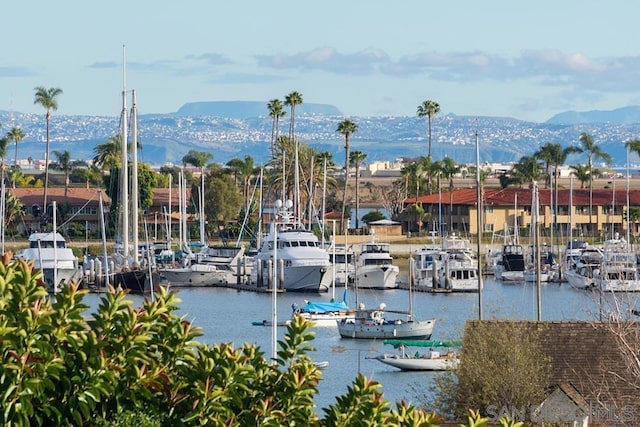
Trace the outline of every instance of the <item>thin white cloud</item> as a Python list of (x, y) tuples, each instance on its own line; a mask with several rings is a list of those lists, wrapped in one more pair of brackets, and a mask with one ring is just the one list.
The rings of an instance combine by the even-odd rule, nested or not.
[(289, 76), (258, 74), (232, 73), (227, 74), (223, 74), (209, 79), (208, 82), (214, 84), (261, 84), (288, 80)]
[(199, 55), (191, 54), (185, 56), (185, 59), (204, 62), (209, 65), (224, 65), (234, 63), (229, 58), (224, 55), (216, 53), (204, 53)]
[(322, 71), (339, 74), (353, 74), (357, 75), (377, 73), (377, 67), (382, 64), (388, 63), (390, 59), (384, 51), (377, 49), (368, 49), (350, 54), (345, 54), (339, 53), (336, 49), (328, 47), (324, 47), (308, 51), (290, 55), (285, 54), (267, 55), (259, 55), (255, 56), (258, 65), (263, 67), (279, 69), (288, 69), (314, 71)]
[(0, 68), (0, 78), (9, 77), (23, 77), (34, 76), (38, 74), (33, 71), (24, 67), (10, 67), (5, 66)]

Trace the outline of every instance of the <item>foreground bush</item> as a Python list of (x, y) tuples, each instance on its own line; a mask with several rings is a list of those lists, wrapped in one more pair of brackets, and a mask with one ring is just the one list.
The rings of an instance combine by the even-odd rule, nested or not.
[(70, 285), (52, 299), (48, 296), (40, 273), (23, 261), (11, 262), (8, 255), (0, 261), (0, 351), (3, 355), (0, 370), (0, 424), (9, 426), (26, 425), (81, 425), (118, 426), (132, 423), (140, 427), (153, 426), (230, 425), (255, 426), (259, 425), (404, 426), (436, 426), (437, 417), (401, 402), (393, 407), (383, 399), (380, 385), (361, 376), (355, 378), (346, 395), (336, 397), (336, 403), (322, 410), (324, 418), (318, 416), (314, 403), (321, 375), (308, 355), (313, 337), (309, 322), (293, 321), (279, 346), (277, 364), (270, 363), (259, 347), (246, 344), (236, 349), (230, 344), (203, 345), (195, 340), (202, 332), (176, 313), (180, 301), (174, 293), (162, 288), (140, 308), (134, 308), (124, 292), (116, 291), (104, 295), (96, 312), (87, 317), (88, 306), (83, 301), (86, 291)]

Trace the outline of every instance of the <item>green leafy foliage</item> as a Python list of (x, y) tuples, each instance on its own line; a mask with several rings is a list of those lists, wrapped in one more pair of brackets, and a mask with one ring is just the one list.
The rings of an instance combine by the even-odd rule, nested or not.
[(542, 327), (530, 323), (486, 321), (467, 324), (460, 366), (455, 372), (457, 379), (455, 399), (457, 411), (460, 416), (468, 408), (476, 408), (485, 413), (491, 406), (515, 408), (529, 407), (542, 401), (550, 384), (551, 360), (544, 352), (538, 338)]
[(88, 305), (83, 302), (86, 292), (75, 285), (67, 286), (54, 297), (48, 295), (40, 271), (34, 271), (30, 263), (13, 261), (8, 254), (0, 261), (0, 350), (3, 362), (0, 367), (0, 424), (8, 426), (35, 425), (159, 426), (224, 425), (260, 426), (309, 425), (356, 426), (377, 425), (402, 426), (436, 426), (440, 418), (400, 401), (393, 410), (383, 398), (379, 384), (359, 375), (344, 396), (337, 396), (335, 404), (324, 410), (325, 418), (319, 418), (314, 402), (322, 376), (309, 355), (313, 351), (311, 323), (300, 318), (292, 322), (279, 345), (276, 361), (268, 360), (258, 346), (246, 344), (238, 348), (229, 343), (205, 345), (195, 340), (202, 332), (176, 313), (180, 302), (176, 293), (160, 288), (154, 297), (135, 309), (125, 292), (112, 290), (102, 296), (95, 313), (87, 315)]

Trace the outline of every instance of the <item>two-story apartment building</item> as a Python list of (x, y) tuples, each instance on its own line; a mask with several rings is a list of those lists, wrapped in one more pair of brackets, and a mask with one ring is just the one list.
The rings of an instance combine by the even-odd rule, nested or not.
[[(627, 203), (627, 193), (625, 189), (594, 189), (591, 197), (589, 189), (558, 189), (557, 194), (549, 189), (539, 189), (539, 222), (546, 228), (550, 228), (553, 224), (557, 224), (556, 230), (560, 235), (568, 236), (571, 223), (574, 236), (606, 236), (616, 232), (626, 232), (624, 217)], [(475, 188), (465, 188), (435, 194), (420, 196), (418, 202), (430, 216), (424, 223), (423, 231), (434, 229), (449, 232), (473, 234), (477, 233), (477, 200)], [(519, 227), (528, 227), (531, 222), (531, 211), (532, 191), (527, 188), (485, 188), (482, 195), (483, 219), (482, 229), (485, 233), (498, 232), (513, 228), (515, 223)], [(640, 190), (629, 190), (629, 203), (631, 207), (640, 206)], [(407, 220), (406, 225), (410, 231), (415, 231), (416, 225)], [(638, 224), (631, 223), (631, 233), (638, 233)], [(415, 204), (415, 198), (410, 198), (405, 201), (405, 205)]]

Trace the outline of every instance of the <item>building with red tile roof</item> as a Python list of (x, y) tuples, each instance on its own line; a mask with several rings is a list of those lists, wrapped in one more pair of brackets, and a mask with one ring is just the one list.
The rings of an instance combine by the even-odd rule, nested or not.
[[(558, 189), (556, 193), (548, 189), (540, 188), (538, 192), (540, 206), (539, 221), (546, 229), (556, 222), (558, 232), (565, 236), (569, 236), (569, 224), (573, 223), (573, 236), (602, 235), (609, 235), (613, 232), (625, 233), (626, 227), (623, 218), (627, 203), (627, 193), (625, 189), (594, 189), (591, 199), (589, 189)], [(423, 230), (438, 230), (441, 224), (444, 230), (451, 232), (475, 234), (477, 230), (477, 205), (475, 188), (463, 188), (418, 197), (418, 202), (431, 217), (424, 225)], [(482, 197), (484, 232), (498, 232), (517, 223), (519, 227), (527, 227), (531, 222), (531, 209), (532, 191), (528, 188), (484, 188)], [(628, 194), (630, 207), (640, 206), (640, 190), (630, 190)], [(416, 197), (405, 199), (405, 206), (415, 204)], [(416, 225), (407, 220), (405, 226), (415, 228)], [(637, 224), (632, 224), (631, 232), (638, 232)], [(552, 204), (556, 209), (556, 218), (554, 219)], [(588, 209), (592, 205), (591, 216)], [(409, 227), (410, 232), (416, 230)], [(442, 221), (437, 220), (442, 216)]]
[[(66, 192), (64, 187), (48, 187), (47, 202), (55, 201), (58, 207), (57, 223), (60, 225), (67, 220), (69, 224), (78, 223), (82, 230), (86, 230), (93, 234), (100, 234), (100, 193), (102, 198), (105, 215), (110, 214), (111, 200), (104, 190), (97, 188), (75, 187), (69, 187)], [(8, 191), (20, 200), (24, 210), (24, 216), (22, 220), (17, 226), (20, 233), (27, 234), (41, 228), (39, 212), (41, 213), (45, 210), (42, 208), (44, 188), (32, 188), (9, 188)], [(154, 189), (153, 204), (147, 211), (147, 218), (165, 218), (161, 213), (168, 212), (169, 200), (171, 203), (174, 228), (177, 228), (179, 219), (179, 204), (178, 189), (171, 189), (171, 197), (169, 197), (169, 189)], [(190, 189), (187, 189), (187, 200), (190, 196)]]

